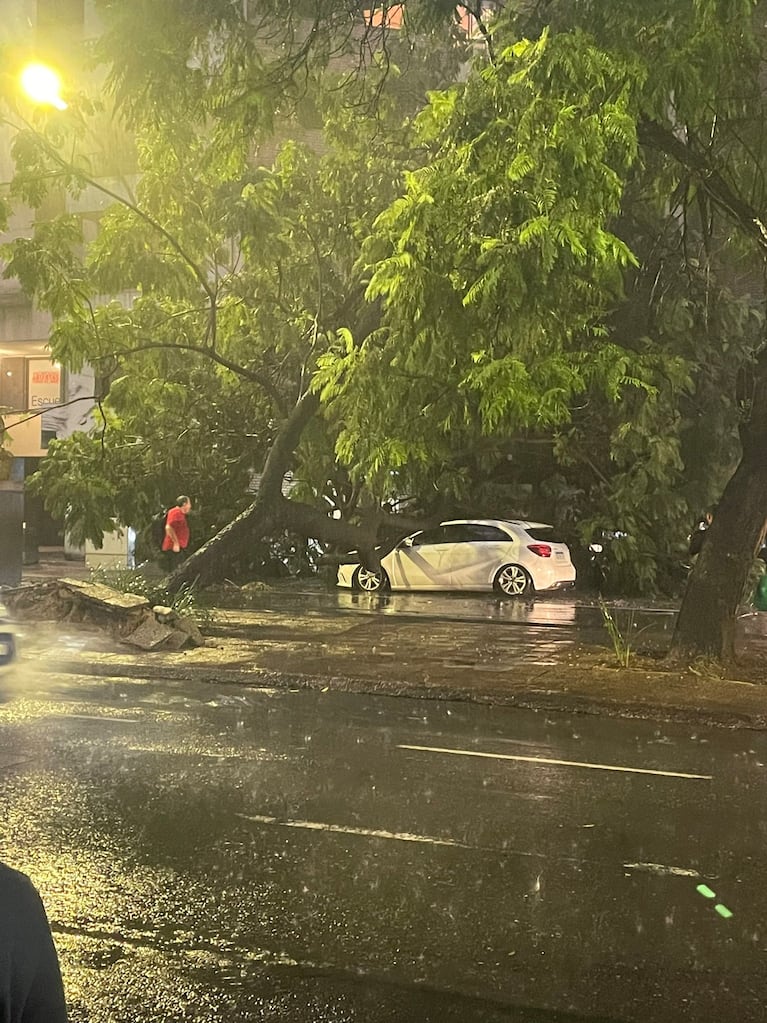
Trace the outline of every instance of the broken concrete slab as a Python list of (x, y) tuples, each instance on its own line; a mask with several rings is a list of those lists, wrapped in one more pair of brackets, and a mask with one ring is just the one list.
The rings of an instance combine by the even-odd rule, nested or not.
[(4, 598), (8, 606), (13, 612), (23, 611), (31, 617), (60, 619), (73, 613), (76, 608), (83, 608), (102, 617), (119, 617), (141, 612), (149, 607), (149, 602), (145, 597), (135, 594), (124, 594), (102, 584), (88, 583), (72, 579), (61, 579), (41, 582), (4, 590)]
[(188, 635), (180, 630), (173, 628), (171, 634), (161, 648), (163, 651), (172, 652), (177, 652), (190, 645), (190, 640)]
[(107, 611), (126, 612), (145, 609), (150, 606), (149, 601), (145, 596), (117, 591), (103, 584), (87, 582), (82, 580), (64, 578), (57, 581), (59, 586), (75, 593), (81, 600), (101, 606)]
[(205, 645), (205, 640), (198, 626), (191, 618), (180, 616), (173, 622), (174, 629), (179, 632), (184, 633), (192, 646), (200, 647)]
[(136, 629), (122, 636), (123, 641), (144, 650), (155, 650), (167, 643), (174, 633), (174, 629), (157, 621), (152, 614), (144, 618)]
[(189, 618), (182, 619), (172, 608), (161, 605), (151, 608), (149, 600), (141, 595), (117, 591), (103, 584), (65, 578), (57, 580), (49, 580), (8, 590), (4, 594), (10, 609), (20, 617), (38, 620), (64, 621), (98, 626), (120, 640), (145, 651), (165, 650), (179, 650), (186, 646), (203, 646), (205, 641), (195, 623)]

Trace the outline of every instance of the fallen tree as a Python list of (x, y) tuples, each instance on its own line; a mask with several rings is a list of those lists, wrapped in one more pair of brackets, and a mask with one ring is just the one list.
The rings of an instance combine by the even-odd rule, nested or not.
[[(764, 261), (764, 106), (759, 63), (764, 40), (745, 4), (726, 22), (715, 0), (694, 5), (679, 0), (658, 14), (613, 0), (607, 3), (516, 5), (501, 16), (486, 65), (461, 85), (431, 95), (417, 125), (344, 115), (325, 122), (329, 149), (321, 160), (294, 143), (284, 146), (271, 170), (252, 166), (247, 104), (225, 103), (226, 75), (215, 80), (208, 105), (196, 68), (180, 59), (174, 69), (190, 87), (163, 106), (164, 67), (150, 67), (147, 88), (158, 103), (132, 109), (140, 152), (137, 194), (119, 194), (82, 262), (80, 228), (64, 218), (13, 245), (9, 268), (57, 317), (51, 350), (70, 366), (88, 358), (110, 385), (101, 434), (84, 441), (54, 449), (40, 475), (50, 501), (91, 536), (112, 520), (140, 522), (163, 479), (184, 482), (185, 461), (203, 452), (208, 505), (230, 503), (229, 522), (173, 576), (172, 583), (220, 578), (238, 552), (279, 527), (360, 551), (374, 568), (386, 496), (432, 489), (468, 498), (472, 488), (450, 457), (484, 439), (547, 430), (575, 485), (586, 478), (606, 525), (652, 540), (659, 532), (678, 547), (687, 530), (681, 418), (708, 374), (710, 395), (729, 386), (728, 357), (750, 372), (755, 386), (718, 412), (723, 434), (741, 429), (742, 461), (721, 501), (708, 551), (692, 574), (674, 643), (677, 656), (731, 656), (732, 621), (762, 523), (765, 500), (762, 335), (755, 340), (753, 312), (738, 276), (745, 255)], [(84, 159), (61, 159), (58, 135), (23, 134), (17, 193), (39, 204), (41, 174), (98, 189)], [(644, 218), (657, 230), (664, 252), (641, 263), (628, 228)], [(242, 438), (221, 440), (204, 416), (223, 418), (227, 402), (237, 402)], [(328, 507), (327, 483), (344, 472), (358, 490), (345, 508)], [(93, 307), (93, 297), (128, 286), (137, 296), (131, 307)], [(637, 279), (653, 317), (620, 316)], [(164, 414), (178, 426), (174, 445), (169, 426), (157, 446), (144, 420)], [(286, 471), (299, 467), (304, 493), (281, 494)], [(242, 480), (264, 466), (258, 492), (249, 505)], [(600, 435), (581, 428), (585, 410), (595, 410), (591, 423), (610, 418)], [(116, 459), (106, 472), (91, 473), (99, 450)], [(377, 315), (366, 323), (363, 291)], [(201, 131), (201, 108), (216, 130)], [(223, 59), (244, 54), (237, 44)]]

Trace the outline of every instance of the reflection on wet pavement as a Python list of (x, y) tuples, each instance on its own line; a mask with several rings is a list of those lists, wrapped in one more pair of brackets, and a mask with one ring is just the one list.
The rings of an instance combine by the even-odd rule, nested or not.
[[(609, 645), (602, 612), (593, 601), (583, 602), (564, 594), (557, 597), (537, 597), (530, 599), (502, 599), (489, 594), (427, 593), (422, 592), (373, 594), (357, 593), (341, 589), (328, 591), (265, 591), (251, 596), (246, 608), (260, 612), (288, 613), (306, 618), (349, 615), (405, 621), (475, 623), (537, 627), (535, 642), (540, 643), (544, 629), (567, 630), (568, 644), (575, 641), (592, 645)], [(671, 638), (676, 620), (677, 608), (660, 603), (625, 606), (615, 602), (610, 605), (611, 615), (622, 634), (640, 641), (644, 648), (665, 648)]]
[[(585, 629), (602, 625), (602, 615), (595, 601), (582, 601), (564, 593), (555, 597), (543, 596), (525, 599), (515, 598), (500, 598), (492, 594), (409, 592), (369, 594), (338, 589), (326, 591), (269, 590), (249, 595), (247, 607), (311, 612), (353, 612), (366, 614), (435, 616), (444, 619), (495, 621), (545, 625), (574, 625)], [(659, 619), (675, 620), (676, 607), (661, 603), (640, 604), (623, 607), (619, 601), (610, 605), (614, 613), (628, 621), (636, 622), (639, 628)]]

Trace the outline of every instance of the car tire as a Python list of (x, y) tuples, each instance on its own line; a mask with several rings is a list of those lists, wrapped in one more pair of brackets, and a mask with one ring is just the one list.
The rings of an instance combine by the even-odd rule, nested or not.
[(495, 592), (501, 596), (510, 597), (523, 597), (531, 595), (534, 591), (533, 583), (529, 574), (522, 566), (514, 564), (508, 564), (501, 567), (494, 578), (493, 585)]
[(385, 591), (389, 589), (389, 580), (385, 571), (382, 567), (378, 572), (371, 572), (360, 565), (354, 572), (352, 578), (352, 589), (357, 592), (374, 593)]

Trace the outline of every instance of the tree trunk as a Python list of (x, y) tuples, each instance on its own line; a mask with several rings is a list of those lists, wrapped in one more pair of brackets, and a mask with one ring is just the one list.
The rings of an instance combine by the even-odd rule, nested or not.
[(737, 612), (761, 537), (767, 512), (767, 459), (756, 462), (743, 458), (724, 491), (701, 551), (688, 582), (668, 656), (673, 661), (688, 662), (698, 656), (705, 656), (725, 662), (734, 661)]
[(326, 511), (295, 501), (286, 500), (282, 494), (282, 483), (303, 430), (319, 408), (319, 400), (315, 394), (308, 392), (302, 396), (275, 439), (266, 460), (258, 494), (252, 504), (194, 553), (168, 577), (167, 584), (170, 591), (175, 592), (184, 585), (205, 585), (225, 578), (230, 568), (247, 547), (279, 530), (290, 529), (306, 537), (347, 545), (360, 551), (367, 566), (379, 567), (375, 548), (378, 520), (364, 527), (330, 518)]
[(281, 493), (275, 495), (262, 490), (253, 503), (173, 572), (167, 581), (168, 588), (174, 593), (183, 585), (205, 585), (225, 578), (231, 566), (237, 562), (242, 551), (262, 539), (287, 528), (307, 538), (344, 545), (360, 552), (366, 565), (378, 567), (378, 556), (375, 551), (376, 527), (373, 521), (367, 526), (358, 526), (329, 517), (325, 510), (284, 498)]
[[(669, 654), (671, 659), (688, 661), (696, 656), (709, 656), (726, 662), (733, 659), (737, 611), (767, 515), (767, 348), (763, 347), (751, 369), (752, 375), (740, 396), (740, 408), (750, 414), (740, 428), (743, 456), (735, 473), (725, 488), (706, 541), (688, 583)], [(692, 173), (699, 187), (733, 227), (754, 244), (763, 261), (767, 264), (767, 229), (761, 212), (733, 187), (719, 164), (709, 161), (713, 149), (654, 121), (643, 121), (638, 124), (638, 137), (641, 145), (661, 151)]]
[(319, 397), (314, 393), (308, 391), (302, 395), (275, 437), (265, 462), (259, 491), (254, 501), (231, 522), (195, 552), (167, 578), (168, 588), (175, 593), (181, 586), (196, 583), (202, 585), (225, 578), (228, 570), (239, 554), (247, 545), (258, 541), (274, 530), (282, 500), (281, 490), (284, 477), (304, 429), (319, 408)]
[(706, 656), (726, 662), (734, 660), (737, 611), (764, 529), (767, 512), (767, 349), (763, 349), (749, 373), (741, 374), (739, 401), (741, 408), (749, 408), (749, 417), (740, 427), (742, 457), (737, 469), (725, 488), (708, 531), (708, 535), (688, 583), (669, 653), (669, 659), (688, 662), (696, 656)]

